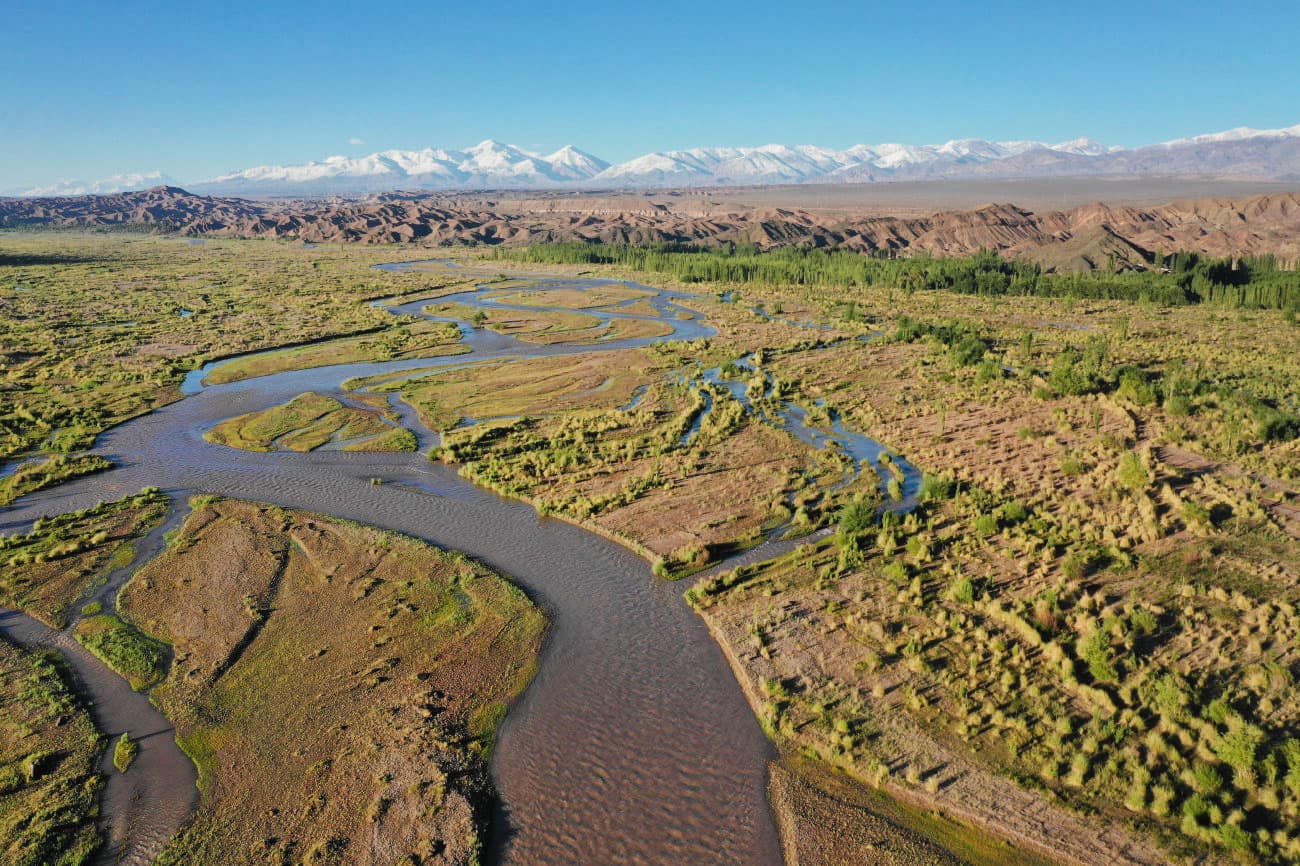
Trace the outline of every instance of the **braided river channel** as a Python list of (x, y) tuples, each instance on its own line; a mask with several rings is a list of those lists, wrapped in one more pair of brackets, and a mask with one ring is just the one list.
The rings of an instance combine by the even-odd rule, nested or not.
[[(319, 367), (212, 386), (201, 382), (211, 365), (189, 376), (184, 399), (102, 433), (94, 449), (117, 468), (25, 497), (0, 515), (0, 532), (26, 531), (37, 517), (75, 510), (157, 486), (174, 498), (171, 519), (139, 545), (136, 567), (161, 548), (163, 531), (178, 525), (188, 496), (203, 493), (242, 498), (346, 518), (400, 532), (475, 557), (518, 582), (551, 619), (538, 675), (507, 715), (489, 766), (499, 799), (487, 860), (507, 864), (780, 864), (782, 849), (766, 797), (768, 765), (778, 757), (761, 730), (719, 648), (682, 598), (683, 586), (653, 577), (648, 562), (616, 543), (475, 486), (419, 453), (385, 454), (322, 450), (306, 453), (253, 453), (208, 443), (202, 434), (221, 420), (278, 405), (308, 390), (348, 400), (344, 380), (488, 360), (518, 361), (541, 356), (628, 348), (659, 340), (697, 339), (715, 333), (699, 315), (679, 305), (688, 295), (635, 285), (656, 294), (648, 300), (675, 331), (666, 337), (541, 346), (460, 323), (470, 355)], [(0, 631), (22, 644), (53, 646), (68, 655), (77, 686), (92, 698), (95, 721), (112, 738), (125, 729), (141, 736), (141, 753), (131, 774), (111, 773), (103, 797), (103, 821), (109, 838), (101, 863), (150, 863), (197, 803), (193, 767), (175, 744), (167, 719), (71, 639), (16, 611), (0, 611)], [(529, 290), (586, 289), (609, 281), (525, 276)], [(506, 308), (476, 288), (437, 299), (490, 310)], [(408, 406), (392, 403), (424, 449), (438, 441)], [(99, 594), (108, 606), (132, 569), (113, 574)], [(378, 302), (395, 313), (421, 314), (425, 300)], [(854, 455), (854, 437), (838, 427), (825, 435)], [(614, 306), (583, 312), (603, 318), (638, 318)], [(906, 464), (905, 491), (912, 496), (919, 477)], [(787, 545), (763, 544), (760, 555), (771, 556)], [(400, 271), (411, 263), (380, 266)]]

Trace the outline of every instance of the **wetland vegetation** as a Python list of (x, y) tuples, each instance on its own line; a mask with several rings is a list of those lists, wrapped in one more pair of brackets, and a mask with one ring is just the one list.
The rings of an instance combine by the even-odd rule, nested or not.
[(96, 822), (101, 781), (96, 766), (102, 743), (86, 709), (69, 684), (67, 671), (57, 653), (22, 650), (0, 637), (0, 694), (4, 711), (0, 711), (0, 858), (14, 866), (78, 866), (88, 863), (102, 840)]
[(224, 421), (206, 432), (205, 438), (214, 443), (254, 451), (284, 450), (306, 452), (330, 445), (351, 451), (413, 451), (418, 443), (411, 432), (397, 426), (390, 413), (370, 409), (345, 406), (335, 398), (315, 393), (303, 393), (284, 404)]
[(418, 291), (433, 294), (456, 277), (423, 273), (378, 273), (367, 266), (391, 259), (391, 253), (354, 247), (305, 248), (297, 244), (210, 240), (202, 245), (188, 245), (183, 239), (140, 235), (9, 231), (4, 234), (5, 259), (0, 260), (0, 313), (6, 325), (0, 335), (0, 459), (36, 452), (75, 453), (92, 446), (95, 435), (109, 426), (180, 398), (180, 386), (187, 373), (212, 359), (327, 338), (352, 337), (288, 352), (274, 359), (244, 358), (222, 370), (223, 381), (341, 361), (436, 355), (458, 351), (454, 326), (392, 315), (366, 301)]
[(54, 628), (64, 628), (85, 596), (103, 581), (111, 570), (129, 565), (133, 558), (135, 541), (163, 521), (168, 509), (169, 498), (154, 489), (132, 497), (40, 520), (25, 534), (0, 535), (0, 603), (22, 610)]

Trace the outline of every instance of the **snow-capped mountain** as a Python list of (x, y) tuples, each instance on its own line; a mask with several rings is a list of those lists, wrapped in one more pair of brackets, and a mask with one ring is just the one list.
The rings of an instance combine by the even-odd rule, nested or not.
[[(352, 194), (404, 190), (618, 187), (622, 188), (809, 183), (838, 183), (951, 178), (1030, 177), (1097, 175), (1194, 174), (1257, 179), (1300, 180), (1300, 130), (1300, 125), (1265, 131), (1245, 127), (1137, 148), (1108, 147), (1086, 137), (1058, 143), (959, 139), (933, 145), (861, 144), (842, 150), (810, 145), (771, 144), (755, 147), (702, 147), (649, 153), (615, 165), (570, 145), (546, 155), (489, 139), (466, 149), (387, 150), (360, 157), (335, 156), (302, 164), (256, 166), (184, 185), (194, 192), (224, 195), (301, 195)], [(70, 195), (114, 192), (174, 182), (158, 172), (136, 175), (120, 175), (91, 183), (69, 181), (21, 193), (25, 195)]]
[(1219, 132), (1172, 140), (1157, 146), (1168, 148), (1199, 144), (1234, 142), (1255, 139), (1275, 139), (1300, 138), (1300, 124), (1291, 127), (1269, 130), (1261, 130), (1243, 126)]
[(194, 191), (251, 194), (310, 194), (328, 192), (367, 192), (400, 189), (424, 189), (555, 186), (589, 180), (608, 167), (608, 163), (570, 145), (547, 156), (489, 139), (462, 151), (431, 148), (420, 150), (390, 150), (355, 158), (333, 156), (317, 162), (285, 166), (261, 166), (234, 172), (190, 185)]

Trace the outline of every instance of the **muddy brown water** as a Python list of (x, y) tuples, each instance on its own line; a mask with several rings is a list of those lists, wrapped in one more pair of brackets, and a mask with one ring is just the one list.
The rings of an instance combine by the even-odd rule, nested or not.
[[(198, 492), (245, 498), (347, 518), (405, 533), (477, 558), (519, 582), (552, 620), (537, 677), (507, 716), (490, 767), (500, 798), (489, 861), (516, 864), (775, 864), (781, 861), (779, 840), (765, 796), (767, 764), (777, 756), (762, 733), (717, 645), (680, 596), (684, 587), (655, 579), (646, 561), (613, 542), (471, 485), (449, 468), (415, 454), (368, 454), (333, 451), (304, 454), (256, 454), (209, 444), (202, 433), (221, 419), (279, 404), (308, 389), (333, 394), (350, 377), (491, 358), (517, 358), (645, 344), (646, 340), (604, 342), (597, 346), (533, 346), (486, 331), (473, 331), (467, 340), (475, 354), (443, 359), (324, 367), (200, 389), (194, 376), (187, 384), (188, 398), (105, 432), (95, 448), (118, 468), (27, 497), (0, 515), (0, 532), (24, 531), (34, 519), (125, 496), (156, 484), (179, 501)], [(105, 862), (148, 862), (188, 815), (195, 801), (192, 766), (185, 780), (170, 774), (180, 755), (156, 709), (63, 635), (55, 635), (98, 710), (103, 729), (149, 732), (132, 773), (154, 781), (122, 802), (105, 798), (106, 821), (127, 833)], [(676, 339), (711, 334), (699, 320), (681, 320)], [(15, 638), (31, 619), (11, 614), (0, 627)], [(574, 286), (562, 279), (545, 286)], [(433, 436), (420, 430), (422, 445)], [(655, 303), (671, 303), (668, 292)]]

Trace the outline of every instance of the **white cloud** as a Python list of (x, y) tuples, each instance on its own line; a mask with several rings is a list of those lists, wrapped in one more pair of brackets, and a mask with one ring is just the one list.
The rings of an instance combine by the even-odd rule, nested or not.
[(357, 146), (364, 145), (365, 141), (359, 137), (349, 137), (348, 142), (350, 145)]

